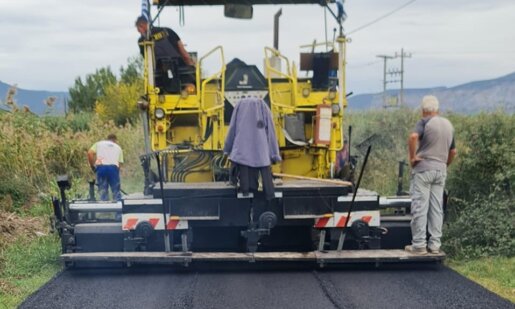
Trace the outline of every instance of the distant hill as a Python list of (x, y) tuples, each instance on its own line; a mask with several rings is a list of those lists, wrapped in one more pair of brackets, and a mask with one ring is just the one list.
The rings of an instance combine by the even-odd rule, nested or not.
[[(69, 96), (67, 92), (57, 92), (33, 90), (28, 90), (17, 88), (17, 92), (14, 98), (19, 108), (26, 106), (34, 113), (40, 115), (45, 114), (46, 112), (59, 115), (65, 113), (64, 105)], [(0, 102), (5, 103), (7, 93), (11, 85), (4, 83), (0, 80)], [(53, 108), (49, 109), (43, 102), (48, 98), (53, 96), (56, 100)], [(6, 106), (0, 103), (0, 110), (6, 110)]]
[[(441, 110), (468, 114), (477, 113), (483, 111), (492, 111), (500, 108), (509, 113), (515, 113), (515, 72), (508, 75), (494, 79), (481, 81), (475, 81), (449, 88), (445, 87), (440, 87), (420, 89), (405, 89), (404, 100), (407, 106), (414, 108), (418, 107), (423, 96), (429, 94), (437, 96), (440, 102)], [(43, 101), (52, 96), (56, 96), (56, 102), (51, 112), (53, 114), (64, 114), (64, 105), (69, 96), (68, 92), (56, 92), (27, 90), (18, 88), (15, 99), (20, 108), (26, 105), (33, 112), (40, 115), (46, 112), (47, 108)], [(363, 110), (379, 108), (383, 108), (382, 93), (362, 94), (349, 97), (349, 110)], [(4, 102), (7, 91), (11, 86), (0, 81), (0, 101)], [(398, 90), (389, 90), (389, 96), (398, 96)], [(5, 110), (5, 106), (0, 105), (0, 111)]]
[[(441, 87), (421, 89), (405, 89), (404, 94), (404, 100), (406, 105), (414, 108), (418, 107), (423, 96), (429, 94), (437, 96), (440, 102), (440, 108), (444, 111), (451, 111), (457, 113), (477, 113), (483, 111), (492, 111), (500, 108), (509, 113), (515, 113), (515, 73), (498, 78), (489, 80), (471, 82), (453, 87)], [(349, 98), (349, 110), (362, 110), (383, 107), (383, 93), (376, 93), (374, 94), (360, 94)], [(398, 90), (392, 90), (387, 93), (393, 97), (398, 94)]]

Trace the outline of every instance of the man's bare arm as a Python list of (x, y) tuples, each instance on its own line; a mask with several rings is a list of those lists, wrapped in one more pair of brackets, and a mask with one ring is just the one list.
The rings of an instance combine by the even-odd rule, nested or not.
[(457, 155), (457, 150), (454, 148), (450, 150), (448, 156), (447, 162), (447, 166), (449, 166)]
[(414, 132), (412, 133), (411, 133), (408, 140), (409, 158), (410, 165), (413, 167), (419, 161), (421, 161), (421, 157), (420, 159), (416, 154), (416, 150), (419, 138), (419, 134)]
[(88, 160), (90, 167), (95, 167), (96, 155), (96, 154), (93, 150), (89, 150), (87, 154)]
[(193, 61), (183, 45), (182, 41), (178, 41), (177, 44), (179, 51), (184, 61), (187, 65), (195, 65)]

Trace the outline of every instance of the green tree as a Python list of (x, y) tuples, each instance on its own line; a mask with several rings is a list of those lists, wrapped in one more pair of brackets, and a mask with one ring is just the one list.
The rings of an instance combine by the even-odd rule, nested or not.
[(138, 98), (143, 91), (143, 79), (139, 79), (132, 83), (128, 83), (120, 82), (115, 84), (111, 84), (106, 87), (104, 95), (103, 95), (98, 98), (95, 110), (102, 120), (107, 121), (113, 120), (118, 125), (123, 125), (128, 122), (134, 124), (137, 120), (138, 116), (138, 112), (136, 104)]
[(127, 84), (131, 84), (136, 82), (142, 79), (143, 65), (142, 58), (138, 56), (136, 57), (132, 57), (128, 59), (128, 62), (127, 67), (123, 67), (123, 65), (120, 69), (120, 81)]
[(105, 89), (108, 85), (115, 84), (117, 80), (110, 67), (104, 67), (106, 68), (97, 69), (95, 73), (86, 75), (84, 82), (81, 77), (76, 78), (74, 86), (69, 89), (70, 98), (69, 103), (70, 110), (74, 112), (86, 111), (86, 112), (94, 110), (96, 101), (99, 97), (105, 93)]

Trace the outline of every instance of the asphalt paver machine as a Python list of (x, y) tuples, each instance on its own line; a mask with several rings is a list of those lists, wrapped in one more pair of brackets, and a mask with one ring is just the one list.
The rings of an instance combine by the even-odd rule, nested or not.
[[(411, 241), (409, 208), (410, 200), (407, 196), (381, 197), (376, 192), (359, 188), (362, 173), (365, 168), (367, 155), (364, 160), (357, 180), (347, 175), (344, 181), (336, 172), (335, 164), (338, 152), (344, 147), (344, 117), (347, 104), (345, 81), (346, 49), (348, 41), (342, 26), (345, 15), (342, 7), (332, 1), (288, 0), (247, 1), (199, 0), (154, 0), (153, 4), (160, 10), (175, 6), (223, 5), (225, 13), (229, 17), (251, 18), (253, 5), (270, 4), (310, 4), (315, 9), (327, 9), (335, 19), (340, 30), (330, 51), (301, 53), (298, 67), (274, 47), (264, 47), (264, 72), (237, 59), (226, 64), (223, 46), (215, 46), (197, 59), (194, 67), (167, 66), (164, 70), (154, 56), (155, 36), (143, 41), (145, 92), (138, 104), (143, 115), (145, 147), (140, 156), (146, 179), (143, 192), (124, 196), (121, 201), (97, 201), (92, 197), (86, 200), (68, 200), (65, 194), (70, 185), (66, 176), (58, 179), (61, 197), (54, 200), (55, 224), (62, 241), (62, 259), (69, 266), (115, 263), (126, 265), (138, 263), (165, 263), (187, 265), (198, 262), (305, 262), (321, 265), (349, 263), (427, 262), (443, 260), (445, 254), (415, 255), (402, 250)], [(222, 151), (234, 107), (239, 100), (248, 96), (260, 97), (270, 106), (282, 161), (272, 166), (273, 173), (280, 176), (275, 183), (275, 199), (266, 200), (261, 190), (245, 195), (229, 181), (229, 165)], [(215, 59), (219, 66), (209, 75), (204, 67), (206, 59)], [(301, 77), (297, 70), (312, 72), (310, 77)]]

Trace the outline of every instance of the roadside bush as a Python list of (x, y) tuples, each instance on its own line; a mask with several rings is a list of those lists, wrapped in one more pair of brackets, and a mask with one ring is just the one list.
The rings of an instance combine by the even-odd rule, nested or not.
[(458, 145), (458, 158), (451, 168), (447, 184), (450, 195), (449, 210), (446, 227), (444, 231), (445, 240), (444, 245), (449, 254), (463, 258), (498, 255), (505, 256), (515, 256), (515, 204), (513, 200), (512, 186), (515, 175), (515, 125), (513, 115), (497, 113), (468, 116), (452, 115), (451, 120), (455, 123)]
[(473, 258), (498, 255), (511, 257), (515, 255), (515, 235), (513, 211), (513, 200), (508, 196), (501, 192), (497, 192), (485, 197), (479, 197), (471, 201), (458, 200), (453, 203), (459, 205), (454, 216), (454, 220), (448, 221), (444, 229), (443, 247), (445, 252), (456, 258)]
[(5, 176), (0, 174), (0, 211), (12, 211), (25, 205), (30, 201), (30, 199), (35, 193), (34, 189), (30, 186), (27, 185), (23, 179), (21, 179), (15, 175), (9, 178), (4, 178)]
[(459, 198), (472, 201), (479, 197), (485, 197), (491, 194), (497, 187), (505, 191), (510, 191), (515, 178), (515, 116), (499, 112), (491, 114), (481, 114), (467, 117), (455, 115), (450, 119), (455, 123), (458, 145), (458, 159), (452, 166), (452, 170), (449, 174), (448, 185), (452, 195)]
[(89, 130), (91, 125), (96, 123), (95, 122), (96, 115), (93, 113), (79, 112), (81, 113), (73, 113), (69, 114), (65, 117), (59, 116), (46, 116), (41, 119), (47, 129), (54, 133), (61, 134), (67, 131), (71, 131), (75, 133)]

